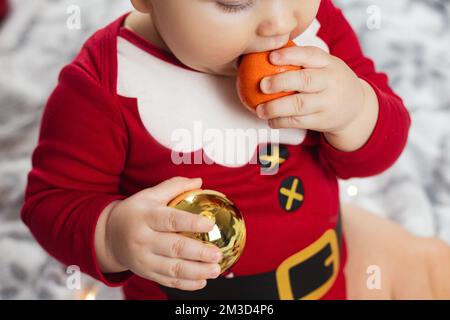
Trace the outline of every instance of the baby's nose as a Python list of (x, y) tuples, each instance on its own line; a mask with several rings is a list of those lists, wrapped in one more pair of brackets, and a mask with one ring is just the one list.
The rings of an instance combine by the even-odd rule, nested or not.
[[(263, 18), (261, 22), (258, 27), (258, 36), (273, 38), (274, 39), (287, 36), (289, 39), (289, 35), (295, 30), (298, 25), (298, 16), (296, 11), (289, 2), (283, 1), (267, 1), (266, 3), (270, 8), (266, 9), (267, 14)], [(288, 38), (284, 44), (289, 40)]]

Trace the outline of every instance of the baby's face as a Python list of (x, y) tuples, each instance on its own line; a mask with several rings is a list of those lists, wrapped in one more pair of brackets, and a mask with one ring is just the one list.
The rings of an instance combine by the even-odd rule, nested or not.
[(232, 76), (236, 74), (236, 63), (240, 55), (252, 52), (258, 52), (276, 49), (285, 45), (289, 39), (293, 39), (303, 32), (312, 22), (316, 16), (321, 0), (174, 0), (149, 0), (151, 7), (151, 14), (154, 25), (167, 46), (180, 61), (193, 69), (203, 72), (214, 74)]

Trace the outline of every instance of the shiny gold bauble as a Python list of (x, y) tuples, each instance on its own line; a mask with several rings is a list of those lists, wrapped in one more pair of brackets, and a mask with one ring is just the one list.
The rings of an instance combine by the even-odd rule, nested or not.
[(191, 238), (216, 245), (223, 252), (223, 258), (220, 264), (222, 273), (224, 272), (237, 262), (243, 251), (246, 239), (246, 232), (245, 223), (242, 214), (232, 201), (227, 198), (224, 194), (213, 190), (204, 190), (199, 189), (186, 192), (178, 196), (169, 203), (169, 206), (195, 214), (199, 214), (209, 218), (214, 221), (215, 225), (211, 231), (207, 233), (202, 233), (182, 232), (182, 234)]

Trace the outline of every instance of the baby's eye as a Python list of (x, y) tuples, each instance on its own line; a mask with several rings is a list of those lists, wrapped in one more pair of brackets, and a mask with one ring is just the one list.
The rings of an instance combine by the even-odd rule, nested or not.
[(247, 9), (252, 6), (254, 1), (247, 1), (241, 2), (243, 1), (237, 2), (237, 1), (225, 3), (226, 2), (217, 1), (216, 3), (219, 7), (221, 9), (228, 13), (237, 12)]

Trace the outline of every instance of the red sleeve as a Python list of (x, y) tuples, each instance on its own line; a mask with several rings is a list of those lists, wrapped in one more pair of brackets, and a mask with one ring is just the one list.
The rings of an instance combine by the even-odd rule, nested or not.
[(29, 228), (36, 239), (47, 252), (66, 265), (78, 265), (82, 271), (110, 286), (121, 285), (133, 275), (129, 272), (113, 274), (104, 274), (100, 271), (94, 248), (94, 232), (100, 213), (111, 201), (126, 198), (119, 193), (119, 176), (124, 166), (128, 140), (125, 127), (115, 101), (106, 91), (83, 70), (75, 65), (70, 65), (63, 70), (60, 76), (59, 83), (49, 99), (42, 118), (38, 144), (32, 156), (32, 169), (29, 174), (24, 203), (21, 213), (22, 220)]
[(9, 10), (8, 0), (0, 0), (0, 23), (7, 15)]
[(387, 74), (376, 72), (374, 64), (372, 60), (364, 56), (356, 34), (340, 10), (334, 6), (330, 0), (325, 0), (327, 22), (325, 26), (326, 33), (329, 38), (329, 45), (331, 54), (345, 61), (360, 78), (368, 82), (374, 90), (377, 96), (379, 104), (379, 115), (373, 132), (366, 144), (356, 151), (350, 152), (340, 151), (329, 144), (324, 135), (320, 133), (319, 152), (323, 161), (328, 164), (338, 177), (344, 179), (355, 177), (365, 177), (378, 174), (389, 168), (398, 159), (406, 144), (411, 120), (409, 114), (402, 101), (389, 87)]

